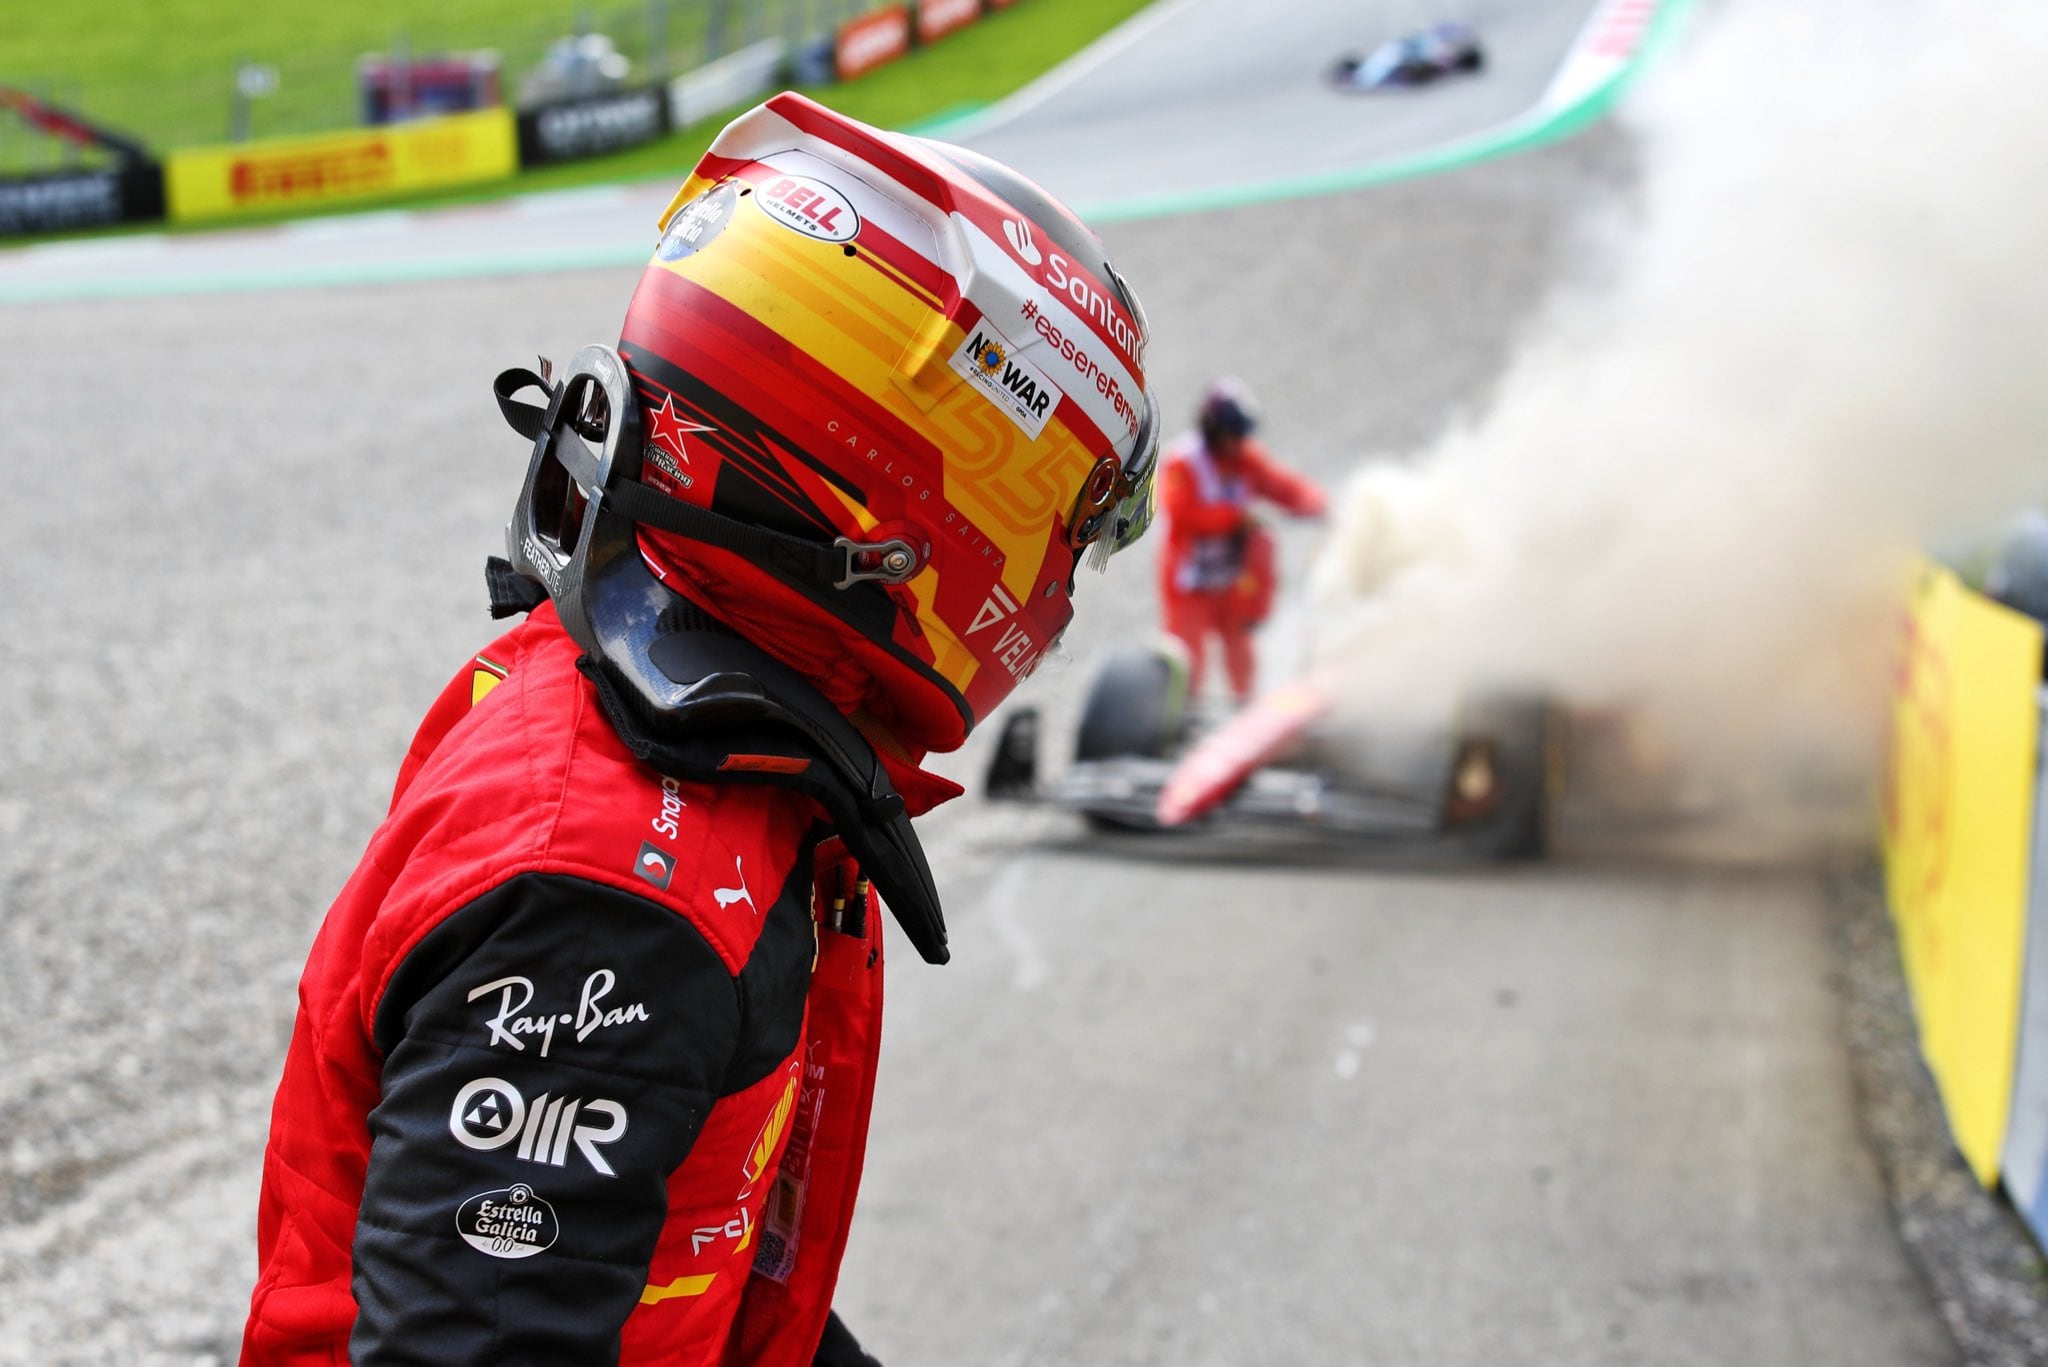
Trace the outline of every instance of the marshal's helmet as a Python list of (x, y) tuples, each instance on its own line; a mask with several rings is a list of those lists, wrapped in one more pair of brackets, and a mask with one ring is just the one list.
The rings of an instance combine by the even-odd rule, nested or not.
[(1246, 438), (1256, 429), (1258, 421), (1257, 406), (1248, 388), (1236, 379), (1227, 377), (1215, 381), (1205, 390), (1197, 410), (1197, 426), (1205, 442), (1213, 446), (1220, 437)]
[[(1147, 330), (1142, 310), (1095, 237), (1067, 208), (1019, 174), (962, 148), (872, 129), (788, 92), (741, 117), (722, 132), (661, 217), (662, 236), (625, 317), (619, 349), (638, 427), (613, 456), (611, 508), (637, 523), (639, 558), (665, 586), (805, 673), (845, 712), (868, 714), (913, 749), (953, 749), (1032, 669), (1068, 624), (1078, 567), (1131, 544), (1149, 525), (1159, 412), (1143, 378)], [(629, 647), (604, 637), (604, 614), (564, 613), (564, 622), (598, 655)]]

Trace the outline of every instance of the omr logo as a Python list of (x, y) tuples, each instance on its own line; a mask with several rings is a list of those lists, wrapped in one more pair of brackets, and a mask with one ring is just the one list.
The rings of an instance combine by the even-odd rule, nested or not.
[[(448, 1119), (450, 1134), (466, 1147), (485, 1152), (501, 1149), (517, 1140), (516, 1158), (557, 1167), (565, 1166), (572, 1143), (593, 1170), (608, 1177), (617, 1175), (598, 1149), (623, 1137), (629, 1121), (624, 1106), (612, 1100), (539, 1096), (530, 1105), (516, 1087), (501, 1078), (487, 1077), (472, 1080), (457, 1093)], [(587, 1114), (607, 1117), (602, 1126), (579, 1118)]]
[(675, 858), (652, 843), (644, 841), (635, 864), (635, 873), (658, 889), (667, 889), (671, 884), (676, 868)]
[(1036, 266), (1041, 264), (1043, 258), (1037, 246), (1029, 223), (1021, 220), (1004, 219), (1003, 224), (1004, 234), (1012, 249), (1022, 261), (1029, 265)]

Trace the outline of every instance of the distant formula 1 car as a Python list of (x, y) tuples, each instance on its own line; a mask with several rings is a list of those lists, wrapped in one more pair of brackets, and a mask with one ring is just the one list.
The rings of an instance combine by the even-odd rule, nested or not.
[(1344, 91), (1368, 91), (1428, 85), (1449, 74), (1479, 72), (1485, 65), (1484, 52), (1473, 29), (1462, 23), (1442, 22), (1408, 35), (1387, 41), (1363, 56), (1352, 54), (1339, 59), (1328, 73), (1331, 83)]
[(1161, 832), (1178, 830), (1309, 838), (1348, 845), (1440, 849), (1502, 860), (1539, 858), (1545, 853), (1562, 759), (1554, 710), (1539, 700), (1510, 696), (1471, 700), (1436, 725), (1407, 724), (1374, 729), (1330, 724), (1337, 693), (1332, 679), (1312, 677), (1266, 695), (1207, 734), (1191, 740), (1185, 714), (1185, 665), (1166, 650), (1123, 649), (1111, 655), (1091, 684), (1078, 724), (1073, 763), (1051, 785), (1040, 782), (1038, 758), (1040, 720), (1035, 708), (1013, 711), (1000, 735), (985, 787), (993, 800), (1048, 802), (1080, 813), (1097, 829)]

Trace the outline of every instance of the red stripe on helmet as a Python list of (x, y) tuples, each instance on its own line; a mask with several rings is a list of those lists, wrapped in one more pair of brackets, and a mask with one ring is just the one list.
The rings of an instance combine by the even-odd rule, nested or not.
[(863, 159), (943, 212), (950, 212), (960, 184), (955, 178), (908, 154), (878, 131), (837, 114), (794, 92), (784, 92), (766, 101), (766, 107), (804, 133)]
[[(855, 425), (863, 436), (888, 445), (896, 458), (918, 466), (923, 476), (936, 481), (944, 461), (935, 445), (820, 360), (796, 348), (767, 325), (700, 284), (655, 265), (644, 274), (640, 290), (654, 294), (652, 308), (636, 297), (623, 339), (630, 346), (656, 354), (777, 430), (820, 470), (850, 489), (871, 482), (858, 466), (839, 476), (843, 466), (830, 424)], [(825, 460), (807, 447), (833, 445), (833, 459)], [(746, 360), (761, 357), (759, 369)]]

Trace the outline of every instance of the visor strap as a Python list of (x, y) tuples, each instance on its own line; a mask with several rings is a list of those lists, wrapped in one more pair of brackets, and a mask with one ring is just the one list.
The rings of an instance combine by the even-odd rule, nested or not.
[(510, 396), (530, 387), (538, 388), (552, 397), (553, 389), (537, 373), (521, 368), (513, 368), (502, 372), (494, 380), (493, 391), (499, 407), (509, 426), (530, 441), (537, 438), (545, 417), (545, 407), (515, 400)]
[(604, 506), (636, 523), (700, 541), (755, 561), (767, 562), (790, 578), (807, 580), (823, 588), (836, 588), (844, 574), (846, 553), (833, 544), (822, 543), (740, 522), (671, 496), (636, 481), (620, 480), (603, 493)]

